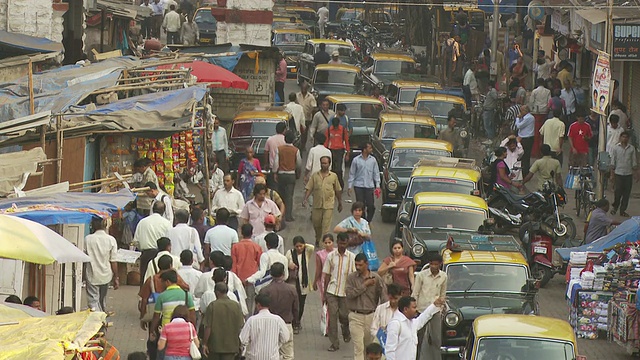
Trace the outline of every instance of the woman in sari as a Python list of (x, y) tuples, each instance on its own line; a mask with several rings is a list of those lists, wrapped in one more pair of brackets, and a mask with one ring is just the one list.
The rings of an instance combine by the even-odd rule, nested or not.
[(378, 270), (378, 274), (383, 277), (389, 272), (392, 276), (393, 282), (403, 286), (406, 289), (411, 290), (413, 286), (415, 277), (414, 274), (416, 263), (410, 258), (404, 254), (403, 243), (401, 240), (395, 240), (392, 244), (392, 249), (391, 256), (386, 257)]
[(253, 190), (255, 183), (255, 178), (258, 174), (262, 172), (259, 160), (254, 157), (254, 151), (252, 147), (248, 147), (246, 151), (246, 157), (240, 161), (238, 172), (238, 187), (243, 195), (246, 202), (251, 199)]
[(307, 295), (312, 287), (310, 281), (310, 267), (311, 257), (314, 253), (315, 248), (312, 244), (307, 244), (302, 236), (295, 236), (293, 239), (294, 248), (286, 252), (286, 257), (288, 261), (289, 273), (289, 277), (288, 282), (295, 286), (299, 301), (299, 313), (297, 319), (293, 321), (293, 328), (294, 334), (299, 334), (301, 327), (301, 320), (304, 312), (306, 299)]
[(334, 229), (334, 233), (347, 232), (349, 235), (349, 245), (348, 250), (354, 254), (359, 254), (362, 250), (362, 243), (365, 241), (371, 240), (371, 232), (368, 221), (363, 218), (362, 216), (364, 212), (364, 203), (360, 202), (355, 202), (351, 209), (352, 215), (340, 222)]

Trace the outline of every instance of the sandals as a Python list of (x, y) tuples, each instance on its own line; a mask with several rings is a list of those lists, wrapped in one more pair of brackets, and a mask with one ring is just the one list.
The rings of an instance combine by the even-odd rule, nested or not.
[(340, 348), (333, 345), (331, 345), (327, 350), (327, 351), (332, 352), (338, 351), (339, 349)]

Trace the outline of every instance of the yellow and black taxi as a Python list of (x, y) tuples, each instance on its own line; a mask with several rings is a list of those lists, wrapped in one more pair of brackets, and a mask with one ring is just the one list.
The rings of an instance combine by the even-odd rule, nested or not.
[(486, 201), (477, 196), (444, 192), (421, 192), (414, 196), (406, 207), (407, 211), (401, 210), (398, 215), (396, 229), (392, 235), (390, 241), (400, 238), (403, 242), (408, 253), (408, 256), (422, 264), (428, 262), (429, 257), (441, 252), (445, 247), (449, 236), (455, 236), (463, 234), (476, 234), (485, 230), (489, 224), (488, 207)]
[(456, 130), (462, 140), (464, 149), (468, 149), (471, 136), (471, 115), (469, 109), (467, 109), (465, 100), (461, 89), (439, 89), (435, 88), (421, 87), (414, 100), (414, 109), (417, 111), (429, 111), (436, 121), (439, 130), (441, 131), (448, 127), (448, 119), (450, 115), (456, 117)]
[(363, 81), (361, 68), (356, 66), (345, 64), (320, 64), (316, 66), (311, 82), (311, 91), (317, 99), (317, 102), (320, 103), (327, 96), (331, 94), (363, 94)]
[(193, 16), (193, 22), (197, 24), (199, 32), (199, 43), (203, 45), (213, 45), (216, 41), (217, 21), (212, 14), (212, 7), (202, 7), (197, 9)]
[(297, 27), (284, 26), (273, 29), (272, 45), (278, 48), (282, 52), (284, 53), (285, 60), (287, 64), (287, 75), (293, 75), (296, 73), (298, 60), (300, 53), (303, 51), (306, 41), (311, 38), (311, 34), (308, 30)]
[(386, 94), (387, 100), (391, 107), (398, 108), (402, 110), (414, 110), (413, 102), (421, 88), (428, 88), (441, 89), (440, 84), (433, 82), (410, 80), (393, 80), (388, 86)]
[(532, 278), (525, 253), (518, 240), (508, 235), (459, 234), (451, 236), (442, 255), (443, 259), (443, 270), (447, 275), (447, 284), (446, 295), (448, 310), (443, 316), (442, 333), (442, 352), (446, 354), (458, 354), (465, 344), (474, 320), (480, 316), (490, 314), (516, 314), (537, 315), (539, 311), (537, 282)]
[(339, 55), (339, 58), (343, 64), (348, 64), (355, 65), (357, 61), (354, 52), (354, 47), (350, 43), (341, 40), (327, 39), (310, 39), (306, 41), (303, 51), (300, 56), (298, 62), (298, 80), (299, 84), (303, 80), (310, 82), (315, 70), (314, 55), (321, 50), (319, 50), (320, 44), (325, 44), (325, 50), (329, 55), (337, 51)]
[(346, 106), (346, 115), (348, 119), (349, 137), (351, 152), (349, 159), (353, 159), (357, 155), (361, 153), (363, 143), (370, 140), (370, 136), (374, 130), (380, 114), (384, 109), (384, 104), (378, 99), (373, 97), (361, 95), (332, 95), (324, 97), (329, 101), (331, 109), (336, 113), (337, 105), (342, 104)]
[(423, 112), (392, 110), (386, 110), (381, 113), (374, 132), (371, 137), (371, 140), (374, 150), (373, 154), (378, 161), (381, 171), (390, 155), (392, 144), (396, 139), (409, 138), (436, 139), (438, 134), (435, 121), (432, 117)]
[(282, 14), (277, 15), (274, 14), (272, 22), (272, 28), (277, 28), (287, 26), (292, 27), (296, 27), (301, 29), (308, 30), (307, 26), (306, 26), (296, 14)]
[(377, 51), (370, 56), (373, 63), (370, 67), (365, 70), (368, 82), (373, 86), (377, 86), (383, 88), (394, 80), (406, 75), (415, 74), (416, 70), (416, 62), (410, 53), (399, 51)]
[(288, 123), (290, 114), (281, 107), (263, 106), (248, 106), (241, 108), (239, 113), (235, 116), (232, 122), (229, 138), (229, 146), (232, 153), (230, 160), (230, 170), (237, 171), (240, 162), (245, 156), (246, 149), (252, 146), (256, 158), (262, 159), (264, 155), (264, 150), (267, 139), (271, 136), (276, 134), (276, 124), (283, 122)]
[(317, 14), (315, 10), (309, 7), (303, 6), (285, 6), (285, 11), (289, 13), (293, 13), (297, 14), (300, 19), (310, 30), (315, 33), (315, 29), (317, 26), (317, 22), (318, 18)]
[(587, 360), (586, 356), (578, 354), (578, 348), (574, 330), (565, 320), (547, 317), (512, 314), (482, 315), (475, 319), (464, 348), (459, 354), (461, 359), (468, 360), (504, 359), (509, 360), (538, 360), (542, 359), (565, 360)]
[(397, 33), (399, 29), (399, 25), (394, 20), (390, 12), (382, 10), (372, 10), (368, 14), (367, 22), (374, 26), (377, 29), (382, 32)]

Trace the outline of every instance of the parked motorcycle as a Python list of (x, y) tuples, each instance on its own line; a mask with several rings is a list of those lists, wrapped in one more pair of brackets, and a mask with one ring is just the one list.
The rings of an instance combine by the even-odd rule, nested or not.
[(573, 240), (576, 235), (576, 227), (571, 216), (559, 213), (559, 208), (566, 204), (566, 194), (563, 188), (557, 187), (552, 181), (546, 181), (541, 191), (533, 192), (523, 196), (514, 194), (499, 184), (494, 185), (493, 192), (488, 201), (490, 216), (495, 218), (497, 232), (511, 229), (520, 228), (524, 223), (532, 221), (539, 221), (551, 226), (556, 238), (556, 246), (568, 240)]
[(537, 221), (529, 222), (522, 225), (519, 232), (519, 237), (527, 253), (527, 258), (533, 278), (539, 281), (540, 287), (544, 287), (553, 277), (557, 273), (561, 273), (563, 269), (553, 265), (552, 259), (553, 257), (553, 245), (556, 237), (553, 227), (546, 223)]

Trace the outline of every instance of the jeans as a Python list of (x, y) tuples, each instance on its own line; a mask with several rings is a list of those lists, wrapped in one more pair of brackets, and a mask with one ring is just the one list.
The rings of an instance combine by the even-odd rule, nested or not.
[(284, 87), (285, 83), (283, 82), (275, 82), (275, 89), (276, 95), (277, 93), (280, 98), (280, 102), (275, 105), (281, 105), (285, 103), (286, 102), (284, 92)]
[(332, 156), (331, 171), (335, 173), (338, 177), (341, 187), (344, 191), (344, 186), (343, 163), (344, 159), (345, 151), (344, 149), (331, 149)]
[(285, 221), (293, 221), (293, 197), (295, 188), (296, 178), (296, 174), (278, 174), (278, 184), (279, 188), (278, 191), (281, 195), (283, 199), (285, 206)]
[(227, 154), (225, 150), (219, 150), (214, 152), (219, 168), (226, 174), (230, 173), (229, 172), (229, 164), (227, 158)]
[(366, 212), (365, 218), (370, 224), (375, 214), (374, 197), (374, 189), (370, 188), (354, 187), (355, 192), (356, 200), (357, 201), (364, 203)]
[(619, 206), (620, 213), (625, 212), (628, 206), (632, 185), (633, 175), (621, 175), (615, 174), (615, 180), (614, 201), (612, 206), (615, 211)]
[(179, 44), (180, 42), (180, 33), (178, 32), (171, 32), (167, 31), (167, 43), (170, 44)]
[(165, 355), (164, 358), (164, 360), (192, 360), (191, 356), (179, 356), (169, 355)]
[(94, 285), (87, 281), (86, 285), (86, 289), (88, 298), (88, 305), (91, 310), (94, 311), (106, 312), (106, 297), (109, 285), (110, 284), (98, 285)]
[(493, 139), (495, 136), (494, 128), (493, 123), (495, 112), (495, 110), (484, 110), (482, 114), (485, 133), (488, 139)]

